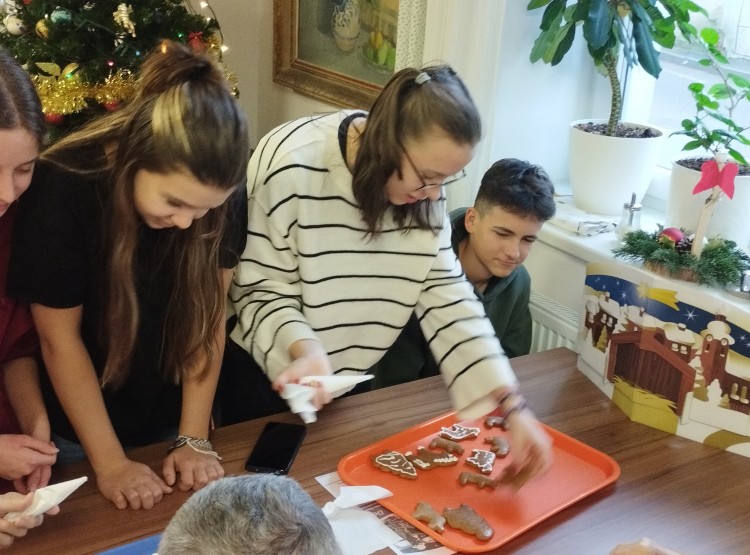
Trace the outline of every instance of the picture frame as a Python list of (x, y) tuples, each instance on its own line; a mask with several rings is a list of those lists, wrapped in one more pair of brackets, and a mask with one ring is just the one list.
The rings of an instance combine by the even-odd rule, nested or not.
[[(300, 0), (274, 0), (273, 13), (273, 39), (274, 45), (273, 68), (273, 81), (303, 94), (332, 105), (343, 108), (369, 109), (384, 85), (393, 74), (393, 59), (390, 67), (379, 67), (368, 61), (363, 53), (364, 45), (369, 37), (369, 28), (364, 24), (351, 50), (345, 51), (338, 47), (330, 30), (330, 15), (325, 11), (334, 4), (334, 0), (304, 0), (302, 7)], [(389, 31), (393, 33), (393, 44), (395, 44), (396, 23), (398, 16), (397, 10), (395, 16), (389, 13), (391, 19)], [(390, 0), (389, 4), (399, 5), (397, 1)], [(345, 0), (338, 0), (341, 5)]]

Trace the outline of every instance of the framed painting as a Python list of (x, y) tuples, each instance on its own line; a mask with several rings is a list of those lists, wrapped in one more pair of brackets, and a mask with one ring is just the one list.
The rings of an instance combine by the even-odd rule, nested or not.
[[(274, 0), (274, 48), (273, 71), (275, 82), (322, 101), (340, 107), (368, 109), (398, 66), (415, 54), (413, 46), (409, 57), (402, 54), (396, 46), (405, 29), (400, 29), (399, 0)], [(422, 9), (417, 12), (417, 30), (424, 37), (424, 0), (417, 0)], [(421, 58), (421, 44), (417, 53)]]

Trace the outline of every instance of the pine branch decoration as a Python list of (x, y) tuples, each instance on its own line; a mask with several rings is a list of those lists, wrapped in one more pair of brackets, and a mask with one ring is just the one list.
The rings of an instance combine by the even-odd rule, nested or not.
[(642, 262), (645, 266), (670, 276), (682, 279), (691, 279), (703, 285), (724, 286), (740, 282), (743, 270), (750, 269), (750, 257), (732, 241), (716, 237), (707, 242), (699, 258), (689, 253), (693, 242), (689, 237), (676, 246), (663, 241), (663, 227), (659, 226), (657, 232), (649, 233), (639, 229), (625, 235), (622, 246), (613, 250), (614, 257), (633, 262)]

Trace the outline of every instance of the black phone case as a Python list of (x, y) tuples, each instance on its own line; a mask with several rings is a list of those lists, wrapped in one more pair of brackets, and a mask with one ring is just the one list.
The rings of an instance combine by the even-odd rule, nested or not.
[(270, 473), (280, 475), (287, 474), (305, 437), (306, 427), (301, 424), (293, 424), (277, 422), (268, 422), (254, 446), (245, 464), (245, 469), (250, 472), (263, 473)]

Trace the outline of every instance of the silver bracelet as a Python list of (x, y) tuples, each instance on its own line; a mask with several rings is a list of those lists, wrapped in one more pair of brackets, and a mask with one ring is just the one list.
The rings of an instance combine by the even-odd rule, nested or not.
[(175, 439), (172, 445), (168, 448), (167, 452), (168, 454), (177, 449), (185, 445), (189, 446), (193, 450), (200, 453), (215, 456), (220, 462), (222, 459), (215, 450), (214, 452), (211, 440), (182, 435), (178, 435)]

